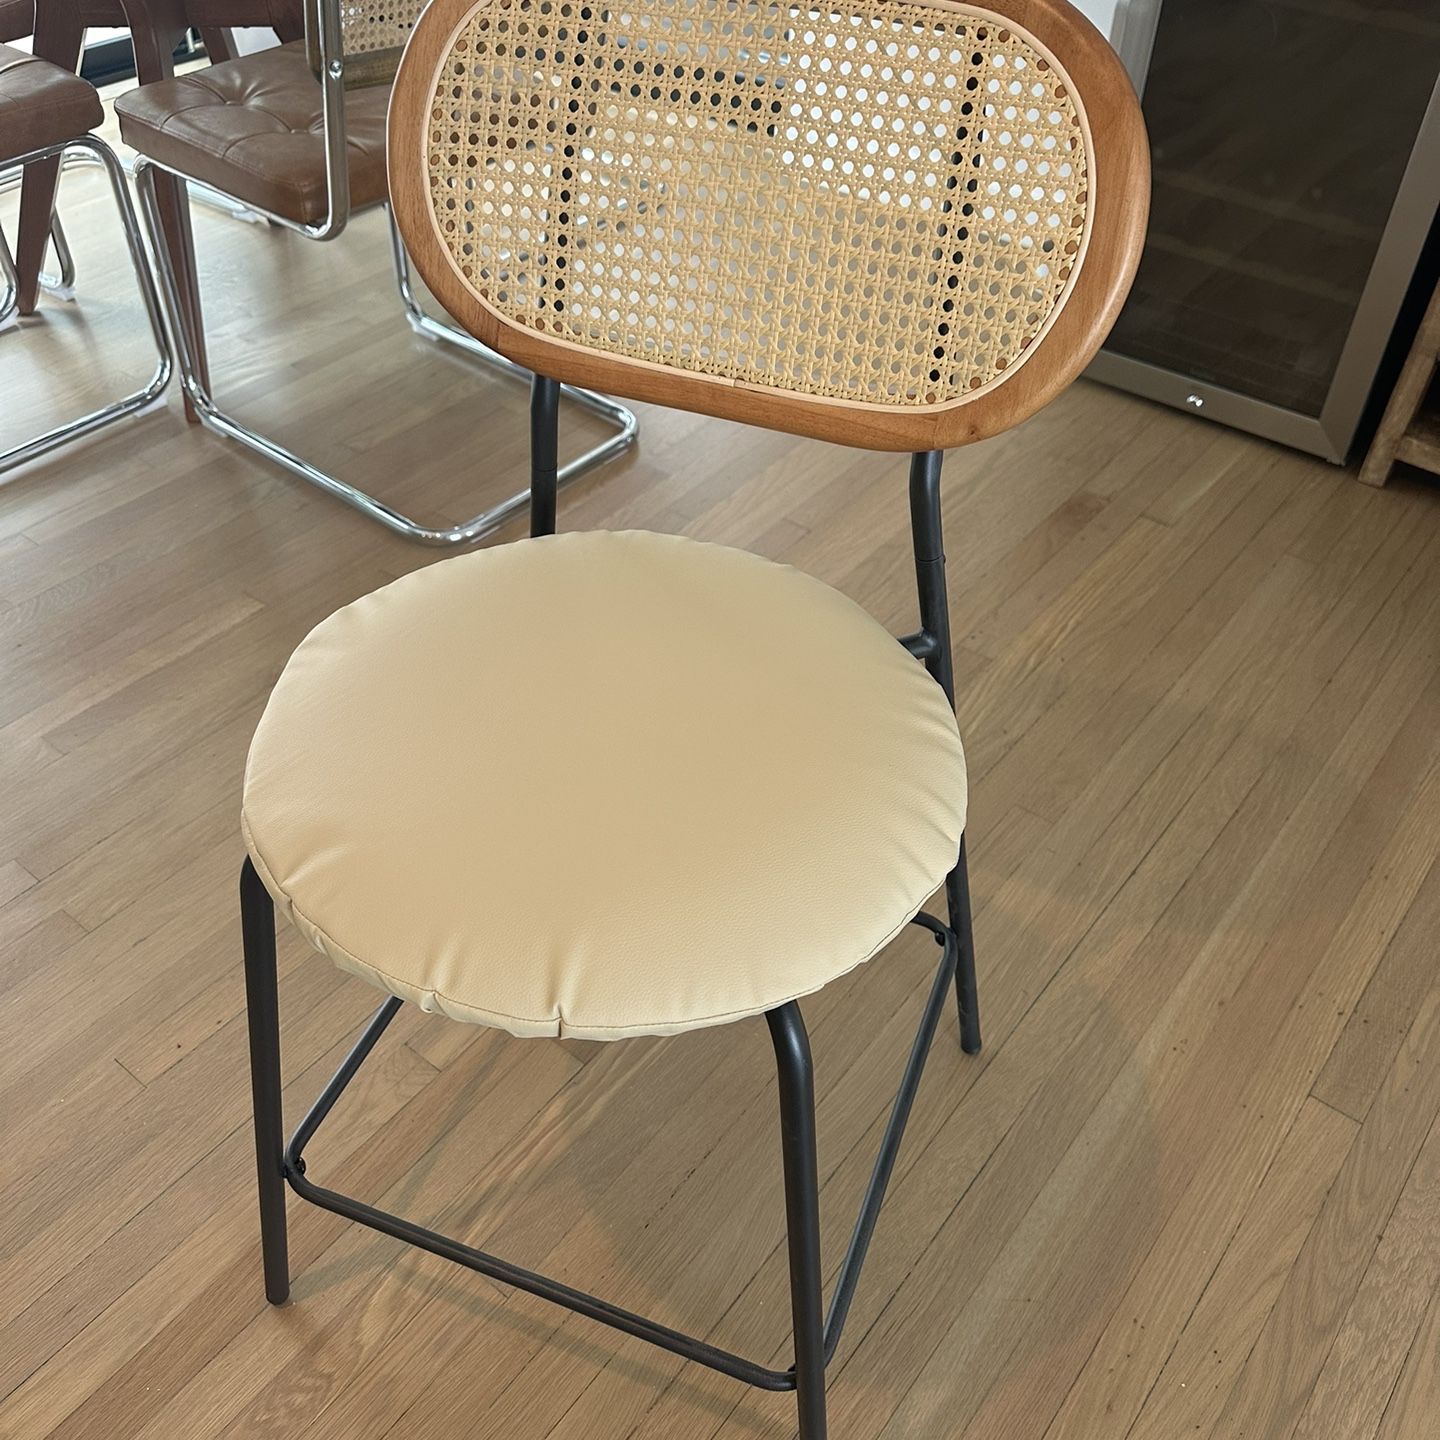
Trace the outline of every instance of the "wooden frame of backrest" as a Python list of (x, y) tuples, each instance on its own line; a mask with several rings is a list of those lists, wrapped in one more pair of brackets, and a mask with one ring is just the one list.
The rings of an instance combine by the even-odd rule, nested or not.
[(480, 341), (530, 370), (573, 385), (867, 449), (915, 452), (956, 447), (1003, 432), (1043, 407), (1079, 375), (1106, 337), (1128, 292), (1141, 253), (1149, 202), (1148, 146), (1139, 104), (1124, 68), (1106, 39), (1065, 0), (992, 0), (984, 5), (928, 0), (917, 10), (943, 10), (1006, 24), (1039, 42), (1066, 73), (1087, 128), (1091, 212), (1079, 268), (1065, 297), (1021, 362), (974, 395), (934, 406), (888, 404), (806, 395), (602, 352), (514, 325), (487, 304), (455, 266), (437, 228), (428, 190), (429, 116), (438, 76), (459, 30), (476, 11), (499, 0), (432, 0), (412, 34), (397, 77), (389, 115), (388, 158), (392, 204), (409, 252), (430, 289), (456, 321)]

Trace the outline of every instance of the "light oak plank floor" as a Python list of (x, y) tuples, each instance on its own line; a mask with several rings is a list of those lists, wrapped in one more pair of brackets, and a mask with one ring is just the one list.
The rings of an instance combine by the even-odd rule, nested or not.
[[(962, 720), (972, 764), (971, 846), (987, 1050), (962, 1057), (951, 1016), (941, 1033), (830, 1386), (835, 1440), (1422, 1440), (1440, 1432), (1440, 492), (1409, 480), (1375, 492), (1321, 463), (1085, 383), (1017, 432), (949, 460), (945, 487)], [(292, 1207), (295, 1301), (276, 1311), (262, 1301), (254, 1208), (235, 894), (239, 777), (249, 735), (278, 668), (312, 623), (353, 597), (433, 558), (182, 421), (174, 393), (166, 409), (13, 477), (0, 494), (0, 1434), (12, 1440), (265, 1440), (787, 1440), (790, 1400), (760, 1395), (297, 1204)], [(617, 1045), (525, 1041), (405, 1015), (314, 1149), (314, 1171), (355, 1192), (762, 1358), (784, 1356), (787, 1322), (773, 1078), (763, 1026)], [(221, 389), (283, 438), (426, 517), (467, 515), (523, 482), (524, 390), (410, 337), (394, 300), (377, 216), (324, 248), (200, 209), (198, 219)], [(563, 526), (650, 526), (745, 546), (823, 576), (899, 631), (913, 624), (903, 463), (647, 409), (640, 450), (565, 493)], [(908, 937), (808, 1005), (818, 1067), (827, 1266), (834, 1272), (929, 975), (930, 945)], [(143, 338), (94, 171), (67, 177), (64, 207), (81, 261), (81, 300), (0, 338), (0, 442), (101, 396), (145, 365)], [(287, 1107), (299, 1115), (376, 999), (286, 936), (281, 951)], [(567, 414), (567, 446), (601, 432)]]

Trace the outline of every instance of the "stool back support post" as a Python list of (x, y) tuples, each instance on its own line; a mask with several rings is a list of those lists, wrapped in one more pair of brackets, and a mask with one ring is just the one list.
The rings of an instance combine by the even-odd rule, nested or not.
[(909, 478), (909, 498), (912, 539), (924, 664), (954, 706), (955, 694), (944, 552), (940, 484), (944, 452), (933, 450), (912, 455)]
[(826, 1341), (823, 1305), (813, 1064), (806, 1030), (798, 1003), (792, 1002), (766, 1014), (778, 1069), (781, 1137), (795, 1360), (795, 1374), (800, 1440), (826, 1440), (825, 1397)]
[(537, 373), (532, 378), (530, 413), (531, 460), (530, 497), (530, 533), (532, 537), (555, 534), (557, 520), (559, 383)]
[[(956, 699), (944, 547), (940, 484), (943, 459), (941, 450), (913, 454), (910, 470), (909, 495), (913, 551), (921, 629), (910, 645), (919, 655), (954, 707)], [(948, 918), (959, 942), (956, 982), (962, 1049), (968, 1054), (979, 1054), (982, 1044), (966, 847), (963, 838), (956, 865), (946, 880)]]

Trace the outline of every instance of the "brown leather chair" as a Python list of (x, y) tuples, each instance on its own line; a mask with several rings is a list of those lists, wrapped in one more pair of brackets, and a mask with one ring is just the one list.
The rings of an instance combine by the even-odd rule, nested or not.
[[(170, 376), (171, 360), (154, 285), (122, 169), (112, 150), (90, 131), (104, 118), (97, 91), (75, 74), (8, 45), (0, 43), (0, 172), (28, 165), (58, 163), (67, 152), (86, 151), (104, 166), (111, 182), (143, 302), (147, 310), (157, 349), (157, 364), (148, 384), (106, 407), (0, 451), (0, 473), (97, 429), (145, 408), (160, 396)], [(0, 274), (6, 285), (0, 301), (0, 323), (11, 319), (21, 307), (19, 278), (8, 244), (0, 233)]]
[[(143, 84), (173, 75), (173, 54), (191, 27), (198, 28), (213, 59), (226, 60), (232, 55), (228, 26), (273, 26), (283, 41), (304, 36), (302, 0), (125, 0), (42, 0), (0, 0), (0, 40), (15, 40), (33, 33), (33, 53), (72, 72), (77, 70), (87, 27), (127, 27), (131, 34), (138, 80)], [(28, 166), (23, 183), (16, 256), (21, 314), (32, 313), (39, 302), (46, 242), (54, 242), (61, 268), (58, 287), (62, 292), (74, 282), (63, 230), (53, 216), (59, 162)], [(157, 185), (165, 248), (192, 333), (203, 333), (187, 198), (182, 185), (164, 176)], [(197, 361), (202, 376), (209, 378), (203, 351)], [(187, 396), (187, 418), (198, 420)]]
[[(141, 156), (134, 173), (160, 257), (162, 290), (171, 309), (183, 388), (203, 424), (245, 445), (412, 540), (439, 545), (466, 544), (487, 534), (527, 504), (526, 489), (458, 524), (436, 528), (424, 525), (295, 454), (219, 408), (205, 376), (203, 330), (184, 313), (182, 278), (161, 241), (158, 179), (179, 177), (222, 194), (311, 239), (327, 241), (340, 236), (354, 212), (387, 202), (384, 126), (393, 72), (421, 0), (399, 0), (394, 7), (358, 3), (317, 0), (308, 38), (136, 89), (116, 101), (122, 136)], [(591, 391), (568, 388), (566, 394), (616, 426), (616, 435), (566, 465), (561, 480), (572, 478), (618, 454), (633, 441), (637, 426), (632, 412)], [(528, 382), (529, 373), (419, 309), (409, 284), (408, 262), (392, 223), (392, 249), (401, 291), (415, 327), (435, 339), (451, 340), (476, 356)], [(231, 15), (229, 0), (192, 0), (192, 16), (208, 4)]]

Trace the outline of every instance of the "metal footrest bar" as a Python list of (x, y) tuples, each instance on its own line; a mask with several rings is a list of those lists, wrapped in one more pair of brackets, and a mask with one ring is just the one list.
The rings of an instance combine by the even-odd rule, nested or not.
[(19, 298), (18, 278), (13, 257), (3, 230), (0, 230), (0, 279), (4, 284), (4, 289), (0, 291), (0, 328), (4, 327), (18, 312)]
[(845, 1257), (835, 1283), (824, 1326), (824, 1359), (828, 1366), (837, 1349), (898, 1154), (900, 1146), (938, 1024), (955, 977), (959, 951), (955, 932), (923, 911), (912, 921), (930, 930), (944, 950), (878, 1152)]
[(59, 272), (53, 275), (42, 270), (38, 278), (40, 287), (58, 299), (69, 301), (75, 298), (76, 269), (72, 252), (58, 213), (52, 211), (51, 222), (51, 242)]
[[(315, 1205), (594, 1320), (762, 1390), (777, 1392), (796, 1389), (796, 1371), (770, 1368), (400, 1217), (309, 1181), (303, 1151), (402, 1006), (400, 998), (391, 996), (381, 1005), (346, 1058), (297, 1127), (284, 1152), (283, 1175), (294, 1193)], [(827, 1365), (838, 1346), (927, 1058), (956, 970), (959, 944), (951, 928), (922, 911), (911, 921), (931, 931), (943, 952), (841, 1268), (824, 1325), (824, 1358)]]
[(782, 1391), (795, 1389), (794, 1372), (769, 1369), (588, 1294), (478, 1250), (426, 1228), (309, 1182), (287, 1159), (285, 1173), (290, 1186), (298, 1195), (314, 1204), (458, 1264), (549, 1301), (761, 1389)]

